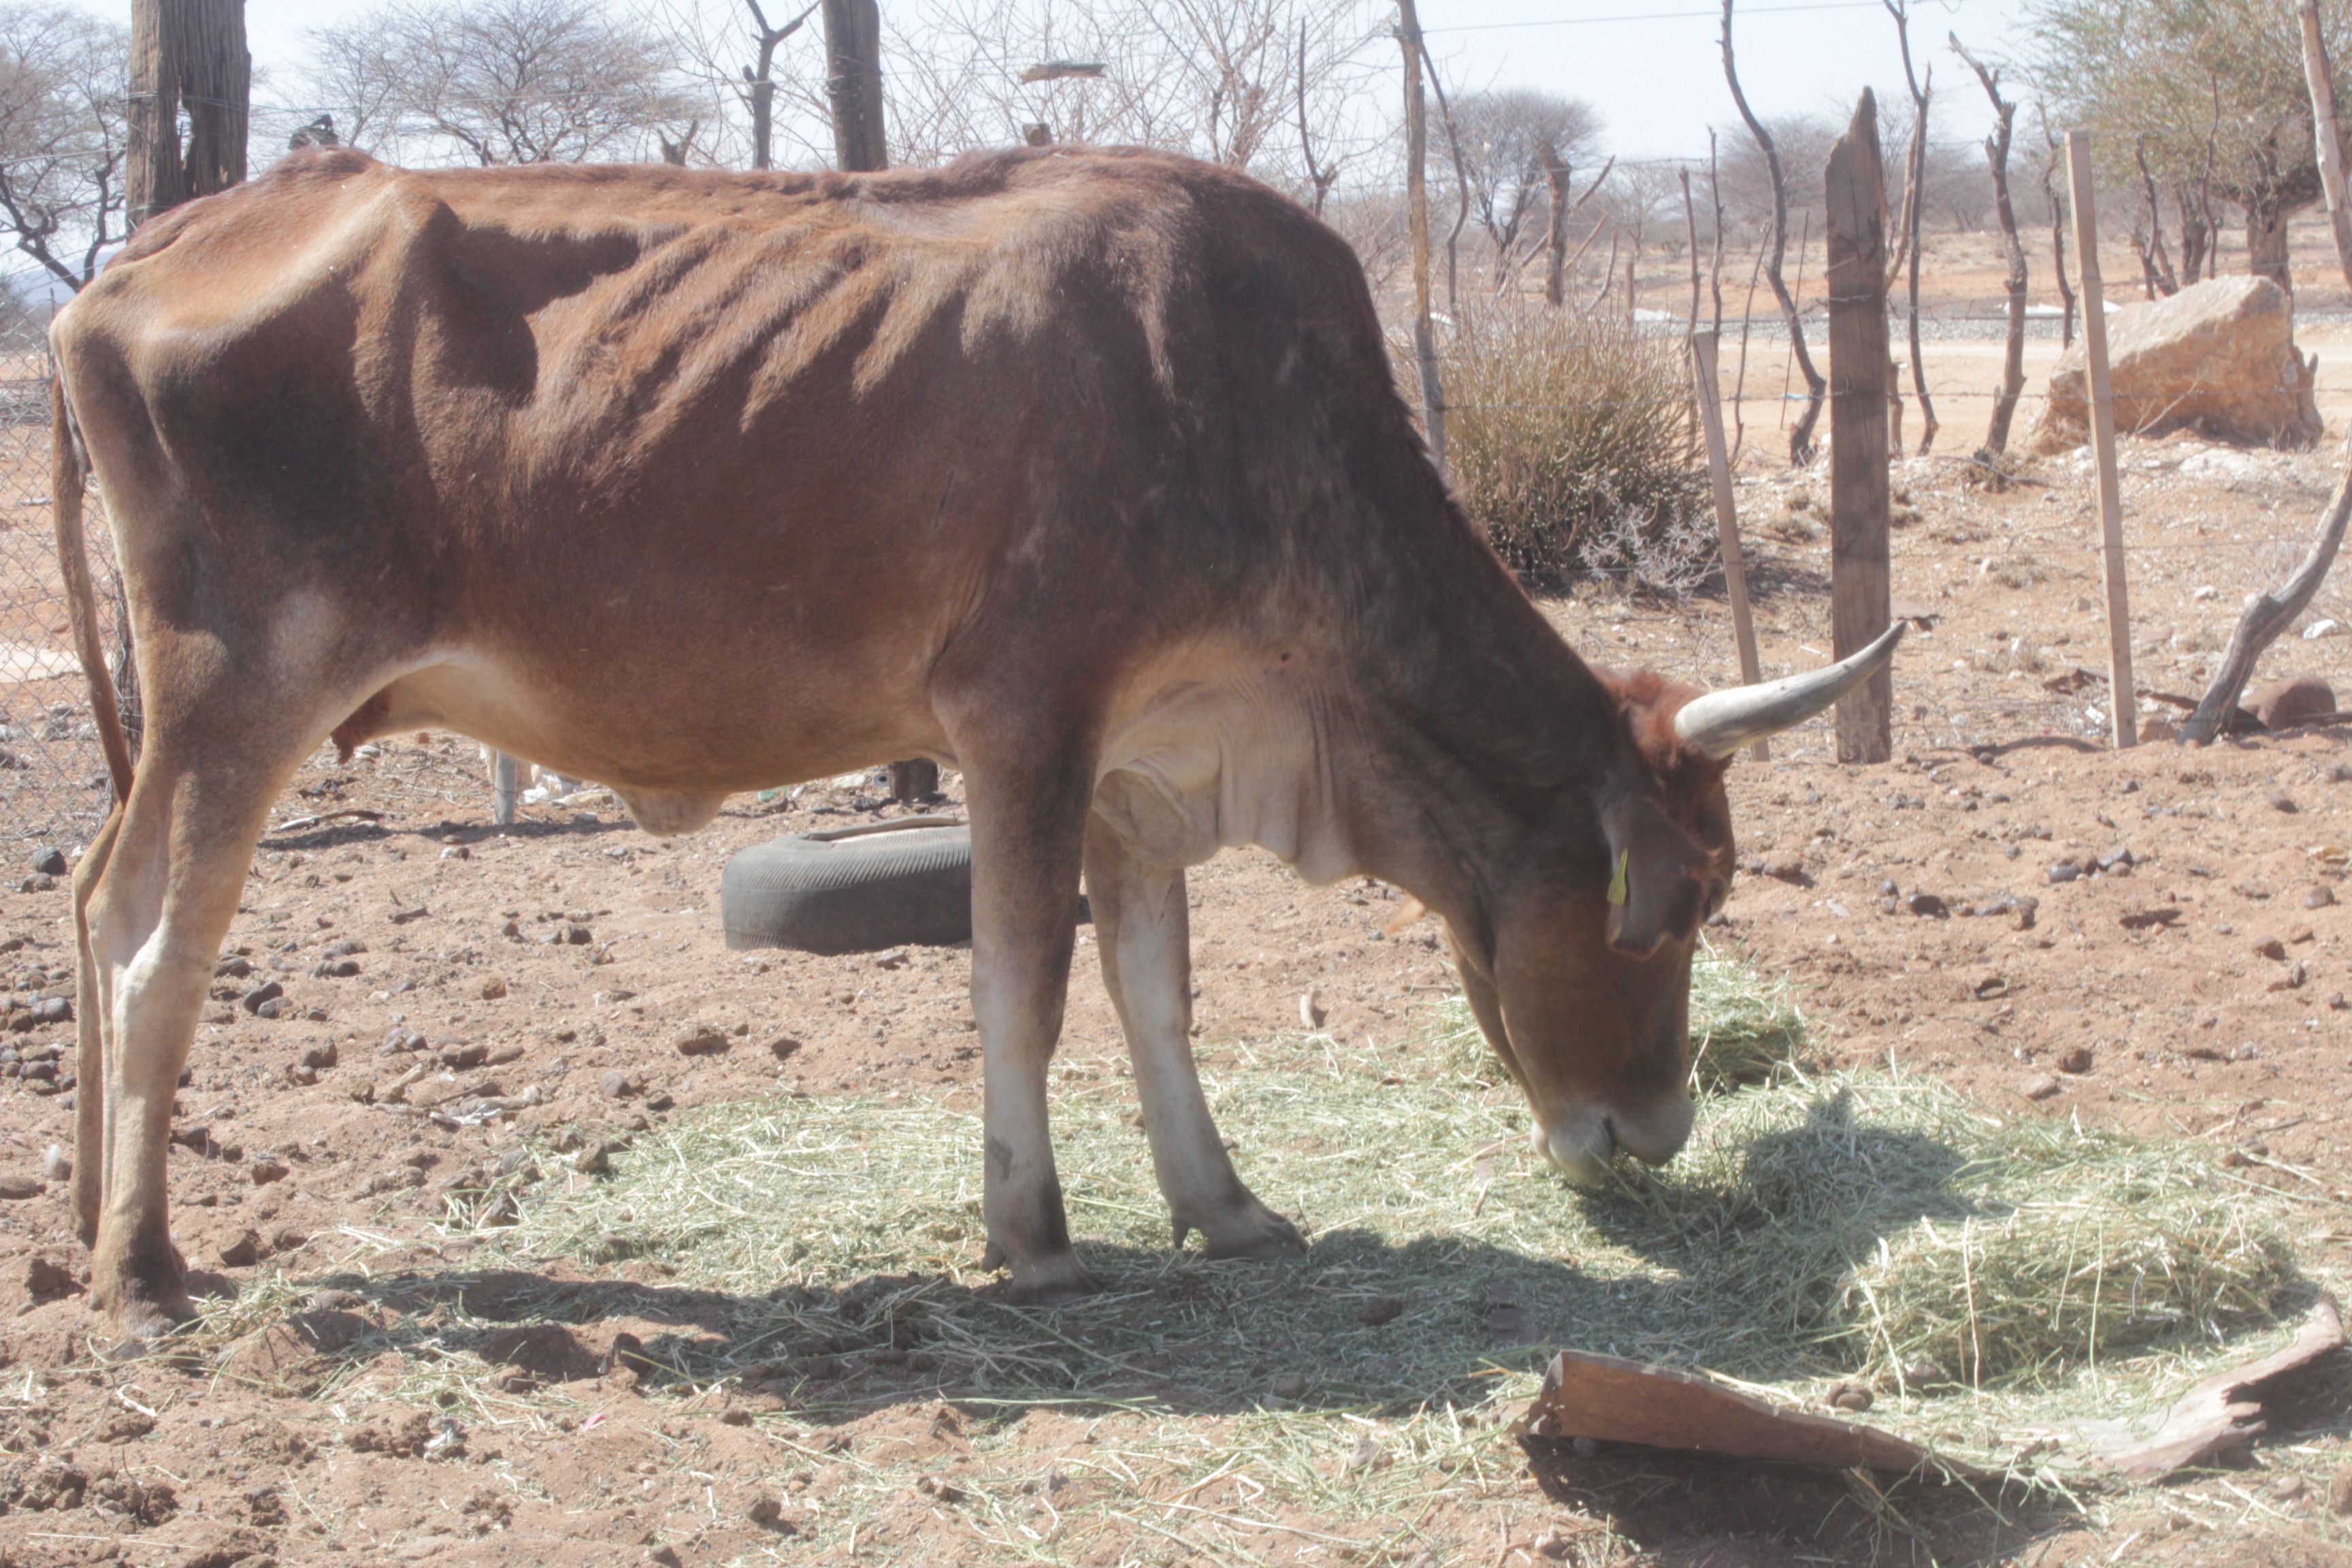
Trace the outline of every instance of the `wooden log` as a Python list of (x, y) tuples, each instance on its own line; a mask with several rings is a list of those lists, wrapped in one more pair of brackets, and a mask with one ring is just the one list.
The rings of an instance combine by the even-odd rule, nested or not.
[(2302, 58), (2314, 120), (2315, 145), (2326, 205), (2341, 269), (2348, 284), (2352, 282), (2352, 210), (2347, 210), (2347, 184), (2330, 67), (2326, 48), (2317, 0), (2298, 0)]
[[(1762, 679), (1748, 598), (1743, 551), (1737, 513), (1736, 497), (1720, 405), (1717, 331), (1712, 330), (1694, 331), (1689, 337), (1696, 398), (1713, 487), (1713, 497), (1742, 680), (1752, 686)], [(1750, 749), (1755, 761), (1769, 761), (1769, 742), (1759, 740)]]
[(2097, 239), (2090, 132), (2076, 128), (2067, 134), (2067, 153), (2076, 248), (2101, 525), (2109, 647), (2111, 733), (2117, 748), (2132, 747), (2137, 742), (2137, 699), (2133, 678), (2126, 557), (2124, 552), (2116, 443)]
[[(1865, 88), (1848, 129), (1831, 151), (1825, 178), (1832, 454), (1832, 619), (1834, 657), (1843, 658), (1865, 647), (1887, 628), (1890, 614), (1888, 425), (1889, 355), (1884, 178), (1874, 95)], [(1880, 763), (1891, 758), (1892, 675), (1885, 667), (1837, 703), (1837, 745), (1841, 763)]]
[(2216, 737), (2227, 723), (2261, 655), (2306, 607), (2332, 565), (2352, 514), (2352, 448), (2347, 448), (2347, 469), (2327, 509), (2323, 512), (2309, 552), (2284, 584), (2260, 595), (2245, 609), (2226, 649), (2219, 672), (2191, 715), (2181, 724), (2181, 740), (2202, 746)]

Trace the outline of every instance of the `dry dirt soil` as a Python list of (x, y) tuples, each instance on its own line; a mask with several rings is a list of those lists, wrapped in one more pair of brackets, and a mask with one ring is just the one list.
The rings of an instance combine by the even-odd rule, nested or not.
[[(2061, 458), (2001, 494), (1971, 488), (1958, 462), (1905, 462), (1895, 596), (1915, 627), (1897, 664), (1895, 761), (1840, 767), (1818, 723), (1731, 773), (1744, 875), (1710, 941), (1799, 985), (1826, 1058), (1933, 1072), (1999, 1110), (2209, 1141), (2247, 1174), (2306, 1199), (2305, 1258), (2352, 1265), (2352, 731), (2323, 727), (2189, 749), (2104, 744), (2105, 642), (2088, 473)], [(703, 834), (665, 844), (635, 831), (607, 799), (531, 808), (523, 826), (493, 828), (470, 743), (433, 736), (306, 768), (257, 858), (225, 960), (240, 960), (199, 1027), (169, 1159), (177, 1244), (215, 1298), (320, 1271), (364, 1238), (380, 1270), (460, 1274), (474, 1242), (444, 1223), (447, 1200), (522, 1146), (629, 1136), (707, 1101), (915, 1086), (973, 1100), (979, 1071), (961, 948), (846, 958), (727, 952), (715, 909), (722, 863), (747, 844), (883, 815), (871, 780), (836, 781), (764, 803), (742, 798)], [(735, 1388), (646, 1389), (615, 1347), (663, 1326), (638, 1314), (583, 1322), (539, 1378), (572, 1380), (593, 1418), (476, 1429), (454, 1446), (395, 1356), (315, 1398), (299, 1373), (314, 1355), (394, 1316), (438, 1310), (436, 1293), (302, 1300), (307, 1318), (258, 1329), (215, 1360), (99, 1361), (51, 1146), (71, 1150), (71, 1027), (40, 1002), (71, 994), (67, 890), (15, 882), (0, 897), (10, 1032), (0, 1072), (0, 1564), (604, 1563), (959, 1559), (968, 1540), (950, 1495), (910, 1495), (861, 1542), (804, 1539), (791, 1521), (877, 1447), (936, 1456), (947, 1494), (976, 1415), (939, 1387), (820, 1419)], [(1335, 1034), (1412, 1041), (1452, 982), (1427, 927), (1384, 938), (1393, 896), (1360, 883), (1310, 889), (1263, 855), (1231, 854), (1192, 879), (1203, 1050), (1297, 1030), (1301, 994), (1318, 994)], [(2232, 454), (2179, 439), (2127, 447), (2130, 578), (2143, 715), (2199, 689), (2246, 594), (2290, 563), (2336, 477), (2333, 455)], [(1729, 1471), (1551, 1456), (1536, 1470), (1497, 1433), (1502, 1478), (1449, 1501), (1432, 1563), (1527, 1563), (1538, 1539), (1572, 1556), (1594, 1529), (1626, 1560), (1734, 1565), (1840, 1560), (1787, 1530), (1790, 1506), (1833, 1508), (1801, 1487)], [(2027, 1563), (2352, 1563), (2330, 1486), (2352, 1463), (2343, 1410), (2305, 1411), (2194, 1492), (2129, 1494), (2002, 1552)], [(1813, 664), (1828, 648), (1822, 474), (1756, 468), (1742, 479), (1768, 673)], [(1722, 683), (1738, 671), (1720, 601), (1662, 604), (1594, 591), (1548, 606), (1588, 658)], [(2352, 606), (2330, 593), (2265, 662), (2260, 679), (2311, 672), (2352, 698)], [(1045, 1458), (1164, 1419), (1164, 1399), (1029, 1412), (1014, 1433)], [(1082, 1061), (1121, 1050), (1089, 951), (1082, 946), (1063, 1050)], [(1040, 1561), (1187, 1562), (1187, 1550), (1141, 1526), (1039, 1547)], [(1302, 1518), (1267, 1539), (1263, 1561), (1349, 1561), (1345, 1536)], [(547, 1280), (646, 1279), (636, 1263), (549, 1258)], [(256, 1017), (236, 998), (267, 979), (284, 988), (280, 1016)]]

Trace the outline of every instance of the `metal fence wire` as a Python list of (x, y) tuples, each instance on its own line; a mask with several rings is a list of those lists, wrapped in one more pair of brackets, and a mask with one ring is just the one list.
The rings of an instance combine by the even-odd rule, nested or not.
[[(51, 491), (50, 361), (45, 325), (21, 317), (0, 326), (0, 840), (77, 847), (87, 843), (102, 823), (112, 797), (83, 674), (72, 645), (64, 585), (57, 556)], [(120, 575), (103, 506), (92, 492), (85, 519), (102, 632), (112, 663), (123, 665), (123, 614)]]

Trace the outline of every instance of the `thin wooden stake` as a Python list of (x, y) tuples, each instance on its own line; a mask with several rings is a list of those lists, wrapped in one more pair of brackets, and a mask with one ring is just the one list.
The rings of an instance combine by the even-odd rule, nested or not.
[[(1890, 617), (1888, 421), (1889, 360), (1884, 178), (1874, 96), (1865, 88), (1848, 130), (1832, 149), (1824, 178), (1830, 364), (1833, 653), (1839, 659), (1859, 652), (1886, 629)], [(1837, 702), (1837, 750), (1841, 763), (1880, 763), (1891, 758), (1892, 679), (1884, 665), (1874, 677)]]
[(1442, 479), (1446, 473), (1444, 392), (1431, 320), (1430, 248), (1425, 172), (1426, 152), (1426, 108), (1422, 68), (1423, 39), (1414, 0), (1399, 0), (1399, 37), (1404, 58), (1406, 98), (1407, 174), (1412, 276), (1415, 294), (1414, 341), (1423, 395), (1424, 426), (1430, 455)]
[[(1710, 469), (1719, 539), (1743, 683), (1755, 686), (1762, 678), (1751, 617), (1734, 488), (1720, 405), (1717, 331), (1694, 331), (1689, 339), (1696, 396)], [(1769, 741), (1758, 740), (1750, 750), (1758, 763), (1770, 760)]]
[(2137, 743), (2137, 699), (2133, 677), (2116, 445), (2097, 238), (2090, 132), (2075, 128), (2067, 133), (2067, 153), (2091, 409), (2091, 430), (2096, 468), (2108, 621), (2111, 724), (2114, 743), (2119, 750)]
[(508, 826), (514, 823), (519, 801), (520, 762), (514, 755), (501, 752), (492, 752), (490, 767), (492, 784), (492, 819), (495, 826)]

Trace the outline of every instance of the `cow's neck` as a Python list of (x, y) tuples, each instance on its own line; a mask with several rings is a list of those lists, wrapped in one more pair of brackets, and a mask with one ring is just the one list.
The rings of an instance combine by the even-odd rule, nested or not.
[(1566, 788), (1600, 789), (1623, 752), (1619, 718), (1605, 689), (1484, 550), (1466, 541), (1455, 555), (1384, 584), (1357, 584), (1359, 612), (1294, 605), (1295, 637), (1201, 643), (1157, 662), (1135, 682), (1129, 709), (1112, 727), (1097, 806), (1149, 857), (1164, 864), (1197, 864), (1223, 847), (1260, 844), (1320, 883), (1352, 874), (1371, 875), (1412, 891), (1461, 928), (1476, 929), (1527, 826)]

